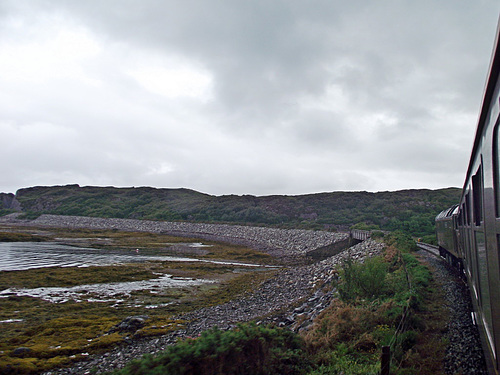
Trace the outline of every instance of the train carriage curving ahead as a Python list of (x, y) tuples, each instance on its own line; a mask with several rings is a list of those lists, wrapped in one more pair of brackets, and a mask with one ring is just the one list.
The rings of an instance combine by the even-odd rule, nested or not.
[(468, 282), (474, 306), (474, 317), (480, 332), (489, 372), (493, 374), (500, 374), (500, 116), (500, 19), (492, 55), (474, 142), (461, 198), (459, 204), (440, 213), (436, 218), (436, 228), (440, 253), (453, 265), (462, 271)]

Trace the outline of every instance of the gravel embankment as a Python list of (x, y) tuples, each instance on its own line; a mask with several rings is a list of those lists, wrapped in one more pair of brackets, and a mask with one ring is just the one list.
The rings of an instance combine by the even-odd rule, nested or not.
[(348, 234), (333, 232), (292, 229), (283, 229), (234, 225), (176, 222), (154, 221), (126, 219), (81, 217), (77, 216), (45, 215), (31, 221), (17, 221), (14, 216), (8, 215), (0, 218), (0, 222), (39, 227), (84, 228), (90, 229), (107, 230), (141, 231), (155, 233), (161, 233), (179, 236), (194, 237), (210, 240), (217, 240), (249, 246), (267, 252), (276, 257), (297, 257), (304, 256), (307, 252), (348, 238)]

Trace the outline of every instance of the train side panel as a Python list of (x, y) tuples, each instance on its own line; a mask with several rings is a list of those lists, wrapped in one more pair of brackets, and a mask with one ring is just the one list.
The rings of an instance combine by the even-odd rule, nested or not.
[(500, 129), (499, 119), (500, 105), (499, 85), (500, 61), (498, 33), (482, 106), (472, 153), (460, 203), (457, 219), (457, 253), (462, 254), (463, 262), (472, 296), (476, 321), (479, 327), (490, 373), (499, 375), (500, 363), (500, 260), (499, 252), (500, 232)]

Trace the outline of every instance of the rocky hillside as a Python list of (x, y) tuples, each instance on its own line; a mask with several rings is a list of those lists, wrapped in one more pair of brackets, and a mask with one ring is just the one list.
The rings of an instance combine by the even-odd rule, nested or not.
[[(407, 190), (392, 192), (337, 192), (290, 196), (280, 195), (267, 196), (237, 195), (214, 196), (187, 189), (157, 189), (148, 187), (130, 188), (100, 187), (81, 187), (77, 185), (34, 187), (18, 190), (14, 198), (20, 204), (20, 209), (28, 214), (50, 213), (50, 214), (180, 221), (209, 222), (219, 222), (288, 227), (344, 229), (353, 225), (364, 227), (371, 226), (386, 230), (402, 229), (418, 236), (433, 233), (435, 215), (458, 201), (460, 196), (460, 189), (454, 188), (434, 190)], [(3, 206), (2, 213), (7, 213), (12, 207)]]
[(11, 193), (0, 193), (0, 212), (3, 210), (13, 211), (17, 211), (21, 210), (20, 204), (15, 197), (15, 195)]

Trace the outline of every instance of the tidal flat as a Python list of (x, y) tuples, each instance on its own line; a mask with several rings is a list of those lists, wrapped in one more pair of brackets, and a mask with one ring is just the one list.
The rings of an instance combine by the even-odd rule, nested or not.
[[(141, 254), (144, 258), (137, 262), (88, 266), (46, 267), (0, 272), (0, 373), (36, 373), (66, 364), (92, 353), (101, 352), (126, 340), (164, 334), (182, 328), (185, 323), (176, 316), (204, 307), (221, 304), (255, 288), (277, 272), (277, 261), (267, 254), (242, 246), (190, 238), (173, 237), (168, 235), (134, 232), (55, 229), (11, 227), (7, 225), (0, 227), (0, 235), (3, 241), (34, 241), (67, 245), (97, 250), (101, 254)], [(133, 332), (122, 332), (112, 329), (129, 316), (147, 316), (143, 326)], [(161, 260), (169, 257), (182, 257), (181, 260)], [(55, 295), (64, 297), (48, 298)]]

